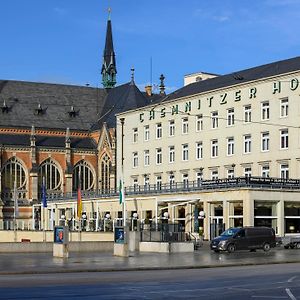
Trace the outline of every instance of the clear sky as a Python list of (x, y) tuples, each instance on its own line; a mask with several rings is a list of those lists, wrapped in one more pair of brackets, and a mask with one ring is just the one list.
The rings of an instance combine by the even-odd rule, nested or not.
[(275, 61), (294, 57), (300, 55), (300, 0), (140, 0), (0, 0), (0, 26), (1, 30), (0, 57), (0, 79), (8, 79), (75, 84), (83, 85), (88, 83), (94, 86), (102, 86), (100, 73), (106, 28), (108, 6), (112, 7), (113, 36), (117, 62), (117, 82), (121, 84), (130, 81), (130, 67), (135, 66), (135, 82), (142, 87), (151, 81), (150, 62), (152, 57), (152, 83), (157, 84), (161, 72), (166, 76), (166, 84), (170, 90), (183, 86), (183, 75), (199, 71), (224, 74)]

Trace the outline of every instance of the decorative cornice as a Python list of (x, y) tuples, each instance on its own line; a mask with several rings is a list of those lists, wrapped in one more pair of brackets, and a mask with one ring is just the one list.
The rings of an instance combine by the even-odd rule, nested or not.
[[(36, 129), (35, 127), (35, 135), (39, 135), (56, 136), (65, 136), (66, 132), (67, 131), (60, 130), (54, 131), (56, 130), (48, 130)], [(0, 133), (20, 134), (26, 134), (30, 135), (31, 133), (31, 128), (29, 129), (9, 128), (0, 128)], [(91, 135), (88, 133), (80, 132), (76, 132), (70, 131), (70, 137), (88, 137)]]

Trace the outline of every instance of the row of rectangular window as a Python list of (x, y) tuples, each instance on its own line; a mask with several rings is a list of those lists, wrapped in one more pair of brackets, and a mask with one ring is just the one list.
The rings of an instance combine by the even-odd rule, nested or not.
[[(280, 167), (280, 175), (279, 173), (280, 178), (287, 179), (289, 178), (289, 165), (287, 164), (281, 164)], [(267, 164), (261, 166), (261, 177), (266, 177), (264, 178), (270, 177), (270, 166)], [(215, 180), (219, 179), (219, 173), (218, 169), (214, 169), (210, 171), (210, 178), (208, 179)], [(196, 171), (195, 174), (195, 181), (199, 181), (204, 180), (203, 173), (203, 171)], [(235, 177), (234, 170), (234, 166), (231, 168), (227, 168), (227, 178), (233, 178)], [(245, 167), (244, 170), (244, 177), (248, 177), (252, 176), (252, 168), (250, 167)], [(173, 173), (168, 174), (168, 183), (170, 184), (174, 184), (175, 182), (175, 177)], [(162, 184), (162, 177), (161, 175), (157, 175), (156, 177), (155, 175), (155, 184), (161, 186)], [(188, 173), (183, 173), (181, 178), (181, 182), (186, 183), (184, 182), (188, 183), (189, 177)], [(149, 186), (150, 182), (150, 178), (149, 174), (145, 174), (144, 177), (144, 184)], [(138, 184), (138, 180), (137, 178), (133, 178), (133, 185)]]
[[(261, 121), (269, 120), (270, 116), (270, 108), (269, 101), (265, 101), (261, 103)], [(280, 117), (287, 117), (289, 112), (288, 97), (280, 100)], [(250, 104), (244, 106), (244, 122), (248, 123), (252, 121), (252, 109)], [(213, 111), (210, 116), (211, 122), (211, 128), (215, 129), (219, 127), (219, 118), (218, 111)], [(234, 108), (228, 108), (227, 111), (227, 126), (233, 126), (235, 123), (235, 119)], [(196, 131), (203, 131), (203, 115), (201, 114), (196, 116)], [(189, 126), (188, 117), (184, 117), (182, 120), (182, 134), (188, 134), (189, 130)], [(156, 139), (161, 139), (163, 134), (162, 129), (162, 123), (156, 123)], [(170, 137), (175, 135), (175, 120), (169, 120), (169, 135)], [(150, 139), (150, 133), (149, 124), (144, 127), (144, 140), (147, 141)], [(133, 141), (135, 144), (138, 140), (138, 128), (133, 128)]]
[[(261, 151), (270, 151), (270, 137), (269, 132), (261, 132)], [(280, 149), (288, 149), (288, 145), (289, 141), (288, 136), (288, 129), (281, 129), (280, 132)], [(245, 154), (251, 153), (252, 149), (252, 138), (250, 134), (248, 134), (243, 136), (244, 140), (244, 145), (243, 150)], [(235, 146), (234, 137), (227, 137), (227, 155), (230, 156), (235, 154)], [(212, 139), (211, 142), (211, 157), (214, 158), (219, 156), (219, 146), (218, 139)], [(196, 159), (198, 160), (203, 158), (203, 141), (198, 141), (200, 142), (196, 142)], [(188, 161), (189, 157), (189, 144), (182, 144), (182, 161)], [(175, 146), (169, 146), (169, 163), (175, 162)], [(162, 164), (162, 148), (156, 148), (156, 164)], [(145, 149), (144, 154), (144, 165), (149, 167), (150, 163), (150, 151)], [(133, 167), (138, 167), (138, 152), (133, 152)]]

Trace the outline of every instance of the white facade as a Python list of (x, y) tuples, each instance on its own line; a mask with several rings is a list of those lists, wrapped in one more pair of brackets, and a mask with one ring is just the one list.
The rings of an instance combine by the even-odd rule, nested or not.
[[(124, 174), (125, 186), (131, 186), (136, 179), (142, 185), (144, 174), (148, 176), (151, 184), (155, 184), (155, 177), (159, 172), (163, 183), (168, 183), (169, 173), (175, 174), (175, 181), (180, 182), (183, 175), (188, 176), (188, 181), (196, 181), (200, 167), (203, 173), (203, 179), (209, 179), (213, 177), (226, 178), (233, 173), (236, 178), (250, 172), (252, 176), (261, 176), (299, 178), (300, 174), (299, 128), (300, 112), (299, 82), (300, 78), (300, 71), (271, 78), (266, 78), (245, 84), (241, 84), (183, 98), (166, 103), (146, 107), (118, 115), (125, 118), (124, 129)], [(149, 155), (149, 164), (145, 166), (142, 162), (145, 150)], [(121, 157), (120, 148), (122, 143), (118, 139), (118, 157)], [(133, 142), (133, 137), (136, 133), (136, 128), (138, 132), (137, 142)], [(149, 138), (145, 139), (144, 134), (145, 130), (149, 130)], [(138, 164), (133, 164), (136, 156), (138, 157)], [(170, 148), (174, 152), (170, 160)], [(118, 125), (118, 136), (120, 136), (120, 125)], [(158, 150), (160, 157), (157, 159)]]
[[(300, 149), (299, 131), (300, 125), (300, 69), (292, 72), (242, 83), (237, 76), (237, 84), (179, 98), (120, 114), (117, 118), (124, 118), (123, 139), (121, 139), (121, 125), (117, 126), (118, 142), (117, 148), (118, 166), (119, 171), (122, 156), (124, 160), (124, 183), (129, 189), (135, 183), (143, 187), (147, 178), (147, 189), (154, 191), (157, 177), (163, 193), (155, 192), (157, 203), (164, 203), (164, 208), (174, 216), (172, 221), (184, 222), (186, 230), (195, 230), (199, 225), (206, 238), (211, 238), (221, 228), (233, 226), (272, 226), (278, 235), (300, 232)], [(141, 158), (146, 150), (149, 155), (149, 164), (139, 163), (133, 166), (134, 154)], [(207, 217), (196, 226), (196, 214), (202, 210)], [(135, 128), (139, 129), (136, 143), (131, 143)], [(143, 136), (146, 129), (148, 133), (147, 140)], [(211, 225), (215, 226), (216, 231), (212, 234)], [(255, 184), (256, 178), (260, 184), (258, 189)], [(181, 203), (177, 206), (176, 199)]]

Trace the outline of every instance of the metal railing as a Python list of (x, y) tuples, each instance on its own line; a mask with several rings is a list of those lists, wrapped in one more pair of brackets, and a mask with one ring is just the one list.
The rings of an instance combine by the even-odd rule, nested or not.
[(141, 229), (140, 234), (140, 238), (141, 242), (183, 242), (187, 240), (187, 234), (185, 233), (181, 224), (157, 223), (152, 222), (154, 223), (148, 224), (141, 224), (140, 229)]
[[(259, 177), (254, 177), (238, 177), (225, 179), (207, 180), (202, 180), (183, 182), (178, 182), (155, 185), (157, 184), (127, 186), (125, 189), (125, 195), (134, 195), (155, 194), (168, 193), (193, 191), (227, 189), (242, 188), (240, 187), (249, 188), (257, 188), (280, 189), (300, 189), (300, 180), (296, 179), (269, 178)], [(117, 189), (109, 189), (111, 190), (82, 191), (82, 199), (117, 197), (119, 192)], [(53, 201), (69, 199), (76, 199), (77, 196), (77, 192), (67, 193), (62, 194), (61, 192), (57, 193), (52, 192), (46, 195), (49, 201)]]

